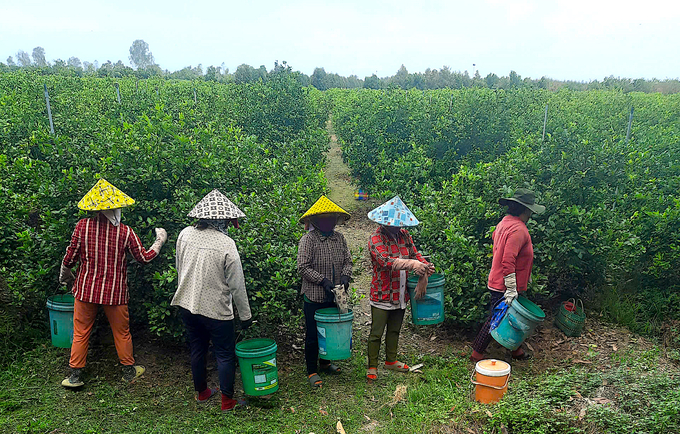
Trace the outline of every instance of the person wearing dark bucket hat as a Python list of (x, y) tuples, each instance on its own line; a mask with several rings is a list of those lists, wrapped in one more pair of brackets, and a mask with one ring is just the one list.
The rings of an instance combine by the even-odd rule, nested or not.
[[(518, 188), (512, 197), (499, 199), (499, 204), (508, 207), (507, 214), (496, 227), (492, 235), (493, 245), (493, 254), (492, 265), (487, 284), (491, 297), (491, 309), (492, 313), (495, 305), (503, 299), (510, 305), (517, 297), (520, 292), (526, 291), (530, 276), (533, 263), (533, 245), (526, 224), (533, 213), (540, 214), (545, 211), (545, 206), (536, 203), (534, 191), (522, 188)], [(491, 314), (480, 330), (472, 345), (473, 351), (470, 359), (476, 362), (484, 358), (484, 352), (491, 340), (490, 329)], [(530, 357), (521, 347), (512, 352), (512, 357), (519, 360), (523, 360)]]

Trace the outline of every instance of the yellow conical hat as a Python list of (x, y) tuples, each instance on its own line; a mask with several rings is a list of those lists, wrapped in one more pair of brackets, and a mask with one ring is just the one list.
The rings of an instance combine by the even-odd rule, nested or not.
[(78, 208), (88, 211), (99, 211), (126, 207), (135, 203), (135, 201), (110, 183), (102, 178), (91, 189), (78, 203)]
[(300, 222), (303, 222), (310, 217), (319, 215), (330, 214), (334, 214), (338, 216), (342, 221), (350, 219), (350, 214), (337, 205), (326, 197), (322, 195), (310, 209), (300, 218)]

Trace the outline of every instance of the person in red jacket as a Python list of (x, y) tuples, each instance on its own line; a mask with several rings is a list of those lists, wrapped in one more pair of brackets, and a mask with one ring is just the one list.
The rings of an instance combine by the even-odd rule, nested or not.
[[(533, 213), (541, 214), (545, 211), (545, 207), (535, 203), (535, 195), (533, 191), (521, 188), (517, 190), (512, 198), (501, 198), (498, 203), (508, 207), (507, 214), (496, 227), (492, 235), (493, 243), (493, 257), (487, 285), (491, 295), (491, 310), (502, 298), (509, 305), (516, 299), (519, 293), (526, 291), (530, 278), (533, 261), (533, 247), (531, 237), (526, 226), (527, 222)], [(471, 359), (476, 362), (484, 358), (484, 352), (491, 340), (490, 329), (490, 316), (479, 332), (472, 346), (473, 350)], [(513, 358), (523, 360), (531, 357), (521, 347), (511, 353)]]

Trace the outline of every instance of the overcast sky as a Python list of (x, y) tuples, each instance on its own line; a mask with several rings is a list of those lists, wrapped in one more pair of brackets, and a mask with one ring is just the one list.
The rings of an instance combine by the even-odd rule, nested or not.
[(143, 39), (148, 43), (157, 63), (164, 69), (177, 70), (189, 65), (218, 66), (223, 63), (233, 72), (240, 63), (273, 68), (275, 60), (286, 61), (295, 69), (310, 75), (317, 66), (342, 75), (393, 75), (403, 63), (410, 73), (445, 66), (457, 71), (472, 71), (474, 63), (483, 77), (491, 72), (505, 76), (513, 69), (523, 77), (582, 80), (601, 79), (610, 75), (633, 78), (678, 78), (680, 74), (680, 2), (673, 0), (545, 0), (391, 1), (351, 0), (329, 2), (319, 1), (182, 1), (158, 0), (118, 1), (0, 0), (0, 62), (22, 49), (30, 53), (35, 46), (44, 47), (48, 60), (76, 56), (82, 61), (122, 61), (129, 65), (129, 48), (134, 39)]

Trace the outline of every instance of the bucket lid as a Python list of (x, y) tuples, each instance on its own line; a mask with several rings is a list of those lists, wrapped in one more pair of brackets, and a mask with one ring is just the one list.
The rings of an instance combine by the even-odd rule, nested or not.
[(477, 373), (487, 376), (492, 377), (499, 377), (508, 375), (511, 371), (511, 366), (506, 362), (500, 360), (492, 359), (485, 359), (477, 362), (475, 369)]

